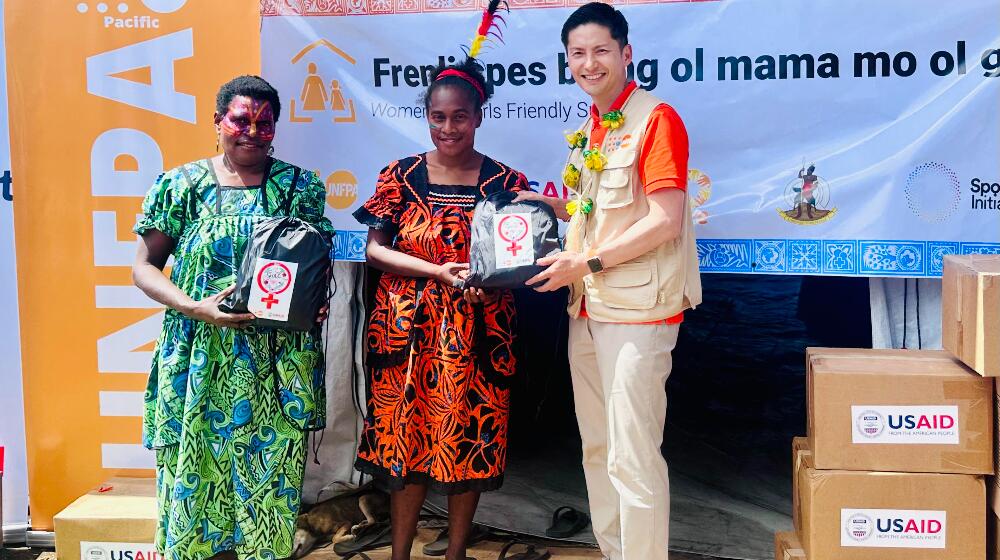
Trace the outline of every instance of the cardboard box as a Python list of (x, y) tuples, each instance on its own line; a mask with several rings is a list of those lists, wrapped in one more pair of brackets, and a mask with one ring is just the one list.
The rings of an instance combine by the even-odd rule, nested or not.
[(795, 532), (779, 532), (775, 534), (775, 560), (806, 560), (805, 552), (802, 548), (798, 538)]
[(944, 260), (942, 295), (942, 345), (981, 375), (991, 377), (1000, 377), (1000, 255), (947, 255)]
[[(995, 473), (1000, 473), (1000, 456), (1000, 394), (996, 394), (994, 397), (996, 405), (994, 412), (994, 463)], [(987, 484), (987, 505), (994, 511), (1000, 511), (1000, 479), (996, 476), (991, 476), (986, 478)], [(997, 391), (1000, 392), (1000, 385), (997, 385)]]
[(993, 474), (993, 417), (994, 411), (992, 379), (982, 378), (946, 351), (837, 349), (809, 348), (807, 352), (808, 414), (813, 429), (808, 442), (817, 468), (868, 471), (953, 473), (960, 474)]
[(161, 560), (153, 545), (158, 520), (154, 479), (140, 479), (116, 478), (79, 498), (54, 517), (56, 550), (59, 560)]
[(793, 527), (796, 532), (800, 532), (801, 526), (800, 522), (801, 518), (801, 502), (799, 498), (798, 483), (798, 475), (799, 471), (802, 466), (804, 457), (808, 456), (811, 457), (811, 451), (808, 445), (808, 438), (802, 437), (795, 437), (792, 443), (792, 511)]
[(799, 536), (809, 560), (978, 560), (986, 555), (985, 489), (983, 477), (954, 474), (866, 472), (816, 469), (810, 457), (806, 457), (798, 475), (802, 504), (802, 530)]

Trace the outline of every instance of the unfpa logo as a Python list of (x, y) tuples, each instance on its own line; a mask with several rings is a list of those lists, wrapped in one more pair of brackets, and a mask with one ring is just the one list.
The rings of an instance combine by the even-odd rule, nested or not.
[(327, 203), (333, 208), (337, 210), (343, 210), (354, 204), (358, 196), (358, 182), (356, 178), (350, 171), (344, 170), (336, 170), (327, 177), (325, 182), (327, 193)]
[(346, 93), (339, 80), (335, 79), (326, 80), (328, 76), (333, 73), (329, 68), (344, 61), (352, 65), (356, 65), (356, 60), (347, 53), (325, 39), (320, 39), (306, 46), (290, 60), (292, 65), (305, 64), (299, 67), (304, 71), (301, 89), (296, 97), (290, 100), (290, 122), (295, 123), (310, 123), (317, 119), (329, 119), (335, 124), (356, 122), (357, 116), (354, 100)]

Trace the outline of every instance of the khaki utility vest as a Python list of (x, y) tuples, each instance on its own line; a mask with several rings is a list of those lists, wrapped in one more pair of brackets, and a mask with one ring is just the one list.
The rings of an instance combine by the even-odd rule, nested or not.
[[(587, 316), (596, 321), (642, 323), (670, 318), (701, 303), (702, 294), (697, 252), (691, 213), (691, 203), (689, 197), (682, 218), (681, 232), (679, 236), (638, 257), (584, 278), (570, 286), (569, 315), (578, 318), (585, 295)], [(572, 216), (567, 229), (566, 249), (585, 254), (608, 243), (648, 214), (649, 206), (644, 187), (640, 179), (637, 160), (647, 123), (654, 109), (661, 101), (641, 88), (636, 88), (621, 109), (625, 118), (622, 126), (608, 132), (602, 147), (607, 163), (601, 172), (586, 169), (581, 149), (572, 150), (568, 162), (582, 171), (577, 189), (582, 197), (594, 199), (594, 210), (587, 216), (580, 210)], [(589, 136), (592, 121), (589, 116), (578, 130)]]

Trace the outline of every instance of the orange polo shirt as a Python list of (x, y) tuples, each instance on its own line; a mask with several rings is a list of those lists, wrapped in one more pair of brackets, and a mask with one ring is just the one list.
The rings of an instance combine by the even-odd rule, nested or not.
[[(648, 121), (639, 150), (637, 163), (640, 177), (647, 195), (658, 190), (666, 188), (676, 188), (686, 191), (688, 166), (688, 137), (683, 122), (674, 109), (664, 102), (655, 107)], [(592, 104), (591, 109), (592, 124), (589, 136), (590, 148), (603, 143), (609, 129), (601, 127), (601, 115), (597, 107)], [(638, 87), (634, 81), (630, 81), (623, 91), (613, 103), (608, 111), (620, 110), (630, 95)], [(640, 324), (680, 324), (683, 320), (683, 312), (667, 319)], [(584, 299), (580, 317), (587, 318)]]

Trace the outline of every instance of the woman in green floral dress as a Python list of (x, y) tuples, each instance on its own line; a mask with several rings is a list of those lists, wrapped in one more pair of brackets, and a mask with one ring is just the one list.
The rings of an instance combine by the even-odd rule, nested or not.
[[(323, 365), (319, 326), (327, 311), (322, 311), (312, 332), (294, 332), (253, 326), (253, 315), (224, 313), (218, 306), (231, 291), (247, 242), (256, 222), (287, 212), (332, 235), (332, 226), (324, 216), (325, 190), (322, 182), (312, 173), (269, 156), (281, 105), (276, 90), (259, 77), (241, 76), (224, 85), (218, 93), (215, 124), (223, 154), (172, 169), (158, 179), (144, 201), (142, 217), (134, 229), (142, 237), (133, 274), (136, 286), (167, 308), (145, 395), (144, 444), (156, 452), (159, 515), (156, 544), (167, 560), (201, 560), (221, 554), (267, 560), (290, 557), (305, 465), (308, 431), (323, 427), (325, 418)], [(175, 258), (169, 280), (162, 272), (170, 255)]]

